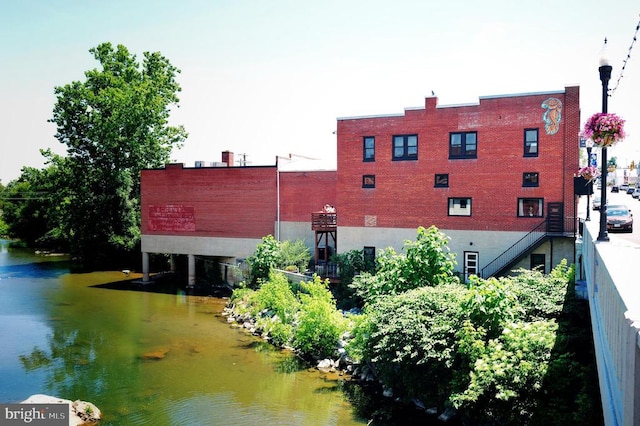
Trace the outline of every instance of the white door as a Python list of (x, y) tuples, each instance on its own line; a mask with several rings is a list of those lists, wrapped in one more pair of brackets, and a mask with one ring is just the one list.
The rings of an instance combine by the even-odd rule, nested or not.
[(466, 251), (464, 254), (464, 279), (467, 283), (470, 275), (478, 275), (479, 271), (478, 270), (478, 266), (479, 252), (470, 252)]

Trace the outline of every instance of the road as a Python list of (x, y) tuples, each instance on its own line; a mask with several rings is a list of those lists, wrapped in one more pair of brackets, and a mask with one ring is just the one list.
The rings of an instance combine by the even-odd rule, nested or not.
[[(633, 231), (632, 233), (620, 232), (609, 232), (609, 234), (635, 243), (640, 245), (640, 200), (632, 198), (632, 196), (624, 192), (612, 193), (609, 191), (607, 194), (607, 202), (609, 205), (624, 204), (630, 208), (632, 212), (634, 220)], [(582, 196), (580, 202), (581, 208), (579, 208), (579, 217), (584, 218), (586, 217), (586, 197)], [(600, 218), (599, 210), (591, 210), (590, 215), (590, 220), (599, 222)]]

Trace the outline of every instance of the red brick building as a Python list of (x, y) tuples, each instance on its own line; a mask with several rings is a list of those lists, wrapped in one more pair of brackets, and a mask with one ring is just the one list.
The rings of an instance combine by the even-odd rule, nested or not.
[[(576, 216), (573, 176), (579, 165), (579, 87), (566, 87), (565, 91), (482, 97), (478, 104), (441, 106), (435, 97), (426, 98), (424, 107), (407, 109), (401, 114), (361, 117), (339, 118), (337, 130), (337, 171), (283, 170), (282, 165), (250, 167), (210, 167), (186, 168), (181, 165), (169, 165), (164, 169), (143, 171), (141, 179), (142, 197), (142, 252), (147, 253), (188, 254), (191, 265), (195, 256), (212, 256), (227, 260), (250, 256), (262, 237), (271, 234), (283, 240), (305, 239), (318, 258), (318, 245), (325, 253), (367, 248), (371, 251), (391, 246), (400, 252), (404, 239), (415, 239), (417, 227), (435, 225), (451, 238), (449, 246), (457, 256), (459, 273), (488, 276), (509, 268), (543, 265), (547, 271), (563, 258), (574, 261), (574, 239)], [(330, 238), (312, 223), (312, 213), (319, 211), (326, 203), (336, 207)], [(225, 151), (222, 161), (233, 166), (233, 155)]]
[(575, 202), (573, 176), (579, 165), (579, 139), (580, 117), (578, 87), (567, 87), (565, 91), (484, 97), (475, 105), (438, 106), (436, 97), (427, 98), (424, 108), (406, 109), (403, 114), (338, 119), (337, 167), (338, 171), (337, 197), (339, 241), (341, 250), (371, 246), (382, 248), (389, 246), (398, 247), (404, 239), (414, 239), (416, 227), (434, 225), (451, 237), (450, 247), (458, 256), (459, 272), (491, 275), (521, 259), (519, 266), (545, 265), (546, 271), (564, 257), (573, 262), (575, 219)]

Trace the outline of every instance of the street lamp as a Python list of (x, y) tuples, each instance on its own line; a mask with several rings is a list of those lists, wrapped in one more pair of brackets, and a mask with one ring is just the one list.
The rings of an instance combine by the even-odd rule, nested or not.
[[(602, 184), (601, 189), (600, 226), (597, 241), (609, 241), (607, 230), (607, 202), (606, 198), (607, 182), (607, 146), (602, 146), (601, 165), (602, 170), (601, 175)], [(601, 54), (600, 61), (599, 73), (602, 84), (602, 113), (608, 113), (608, 84), (611, 77), (612, 67), (609, 63), (606, 53), (607, 42), (606, 37)]]
[[(587, 194), (587, 209), (585, 221), (590, 221), (590, 196), (592, 192), (593, 194), (593, 181), (591, 181), (590, 183), (589, 181), (590, 187)], [(592, 140), (588, 140), (584, 143), (586, 143), (587, 155), (587, 166), (592, 166), (591, 157), (593, 142)]]

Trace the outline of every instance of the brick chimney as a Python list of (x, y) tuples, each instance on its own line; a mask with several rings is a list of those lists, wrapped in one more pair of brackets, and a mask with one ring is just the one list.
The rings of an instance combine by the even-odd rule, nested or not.
[(222, 163), (226, 163), (227, 167), (233, 167), (234, 165), (234, 153), (227, 150), (222, 152)]

